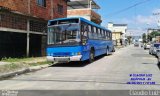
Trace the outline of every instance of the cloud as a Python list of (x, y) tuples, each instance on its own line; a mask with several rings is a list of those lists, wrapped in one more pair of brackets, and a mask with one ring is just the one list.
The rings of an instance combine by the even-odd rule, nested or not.
[(143, 29), (128, 29), (126, 35), (128, 36), (132, 35), (133, 36), (140, 36), (144, 33), (145, 33), (147, 32)]
[(139, 24), (139, 25), (143, 24), (141, 25), (147, 24), (151, 25), (156, 23), (155, 17), (153, 16), (148, 16), (138, 15), (137, 17), (136, 15), (135, 22)]
[[(151, 14), (149, 15), (138, 14), (137, 16), (128, 17), (118, 18), (114, 18), (112, 21), (113, 23), (128, 24), (128, 30), (129, 34), (132, 33), (132, 35), (141, 35), (142, 33), (146, 33), (148, 28), (157, 28), (158, 21), (159, 19), (159, 26), (160, 24), (160, 8), (155, 8), (157, 9), (153, 9), (151, 12), (147, 12)], [(154, 13), (159, 13), (159, 15), (154, 15)], [(106, 22), (104, 23), (102, 24), (104, 24), (108, 23)], [(106, 21), (108, 20), (104, 20), (102, 21)], [(111, 21), (107, 21), (110, 22), (111, 22)]]
[(136, 17), (128, 18), (123, 18), (119, 20), (117, 20), (118, 22), (123, 23), (134, 25), (132, 24), (136, 25), (135, 24), (144, 26), (145, 25), (149, 25), (147, 24), (151, 25), (156, 24), (156, 18), (153, 16), (149, 16), (137, 15)]
[(155, 9), (151, 12), (154, 13), (159, 13), (160, 12), (160, 8), (156, 8), (158, 9)]
[(141, 15), (137, 15), (137, 16), (129, 18), (123, 18), (114, 20), (113, 24), (114, 23), (128, 24), (127, 36), (129, 34), (131, 34), (135, 36), (140, 36), (144, 33), (146, 33), (148, 28), (150, 27), (151, 28), (157, 26), (155, 17), (151, 15), (149, 16)]

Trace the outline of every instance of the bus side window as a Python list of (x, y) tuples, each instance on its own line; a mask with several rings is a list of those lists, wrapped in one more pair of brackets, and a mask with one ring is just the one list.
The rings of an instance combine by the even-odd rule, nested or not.
[(107, 35), (106, 33), (107, 40), (109, 40), (109, 33), (110, 32), (106, 31)]
[(100, 32), (100, 39), (102, 40), (103, 39), (102, 30), (100, 29), (99, 28)]
[(91, 26), (91, 30), (90, 35), (91, 33), (90, 39), (94, 39), (94, 28), (95, 27)]
[(105, 38), (107, 41), (107, 31), (105, 29), (104, 33), (105, 31)]
[(102, 31), (102, 38), (104, 41), (105, 37), (105, 31), (104, 30), (100, 30)]
[(92, 29), (91, 25), (88, 25), (88, 35), (89, 39), (91, 39), (92, 33)]
[(84, 24), (82, 25), (81, 26), (82, 39), (82, 42), (85, 43), (88, 37), (88, 25)]
[(104, 33), (103, 39), (106, 40), (106, 33), (104, 29), (103, 31), (103, 35)]
[(86, 38), (88, 38), (88, 26), (86, 24), (84, 27), (83, 36)]
[(94, 39), (98, 39), (97, 36), (97, 28), (95, 26), (93, 32)]
[(101, 35), (100, 34), (100, 29), (97, 30), (98, 35), (98, 39), (100, 39)]
[(110, 40), (112, 40), (112, 33), (110, 31)]
[(111, 32), (109, 32), (109, 40), (111, 40)]
[(111, 33), (109, 31), (109, 40), (111, 40)]

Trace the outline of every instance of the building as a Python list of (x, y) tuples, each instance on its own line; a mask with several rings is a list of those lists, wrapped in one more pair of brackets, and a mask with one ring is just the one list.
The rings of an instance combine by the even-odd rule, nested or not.
[(108, 29), (112, 31), (112, 40), (116, 41), (115, 42), (115, 45), (119, 46), (127, 44), (126, 43), (126, 39), (127, 41), (126, 34), (127, 28), (127, 24), (114, 24), (111, 22), (109, 22), (107, 28), (108, 26)]
[(47, 24), (47, 20), (56, 18), (65, 17), (67, 16), (67, 1), (69, 0), (0, 0), (0, 58), (7, 57), (16, 57), (35, 56), (40, 56), (45, 55), (46, 41), (47, 33), (46, 35)]
[(147, 31), (148, 35), (149, 34), (156, 31), (160, 31), (160, 29), (154, 28), (149, 28)]
[(96, 4), (97, 3), (93, 0), (71, 0), (71, 2), (68, 2), (67, 17), (82, 17), (88, 20), (98, 24), (101, 24), (102, 20), (101, 21), (101, 16), (95, 11), (101, 8)]

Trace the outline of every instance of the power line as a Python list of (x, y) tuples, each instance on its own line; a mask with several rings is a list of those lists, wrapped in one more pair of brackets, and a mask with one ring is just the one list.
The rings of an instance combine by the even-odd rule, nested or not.
[(115, 16), (115, 13), (116, 15), (126, 11), (135, 7), (142, 4), (147, 2), (152, 0), (145, 0), (140, 2), (139, 2), (126, 8), (120, 10), (110, 14), (107, 16)]

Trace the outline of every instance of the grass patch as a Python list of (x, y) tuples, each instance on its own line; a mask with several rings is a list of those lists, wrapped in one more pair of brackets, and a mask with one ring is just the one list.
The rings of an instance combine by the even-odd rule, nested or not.
[(30, 63), (31, 64), (21, 63), (13, 63), (4, 65), (0, 65), (0, 73), (3, 73), (15, 71), (21, 69), (30, 67), (34, 66), (38, 66), (47, 64), (51, 65), (52, 63), (46, 61), (46, 62)]
[(7, 62), (17, 62), (30, 61), (35, 59), (32, 57), (30, 58), (2, 58), (2, 60), (0, 61)]
[(51, 65), (52, 63), (46, 61), (44, 62), (40, 62), (34, 63), (30, 63), (29, 66), (36, 66), (48, 64)]
[(37, 58), (32, 57), (30, 58), (4, 58), (0, 61), (4, 62), (8, 62), (8, 64), (2, 65), (0, 65), (0, 73), (3, 73), (15, 71), (21, 69), (30, 67), (34, 66), (38, 66), (48, 64), (53, 64), (51, 62), (47, 62), (46, 59), (46, 57), (35, 57)]
[(28, 65), (24, 64), (18, 64), (10, 63), (12, 64), (1, 65), (0, 68), (0, 73), (10, 72), (20, 69), (30, 67)]

